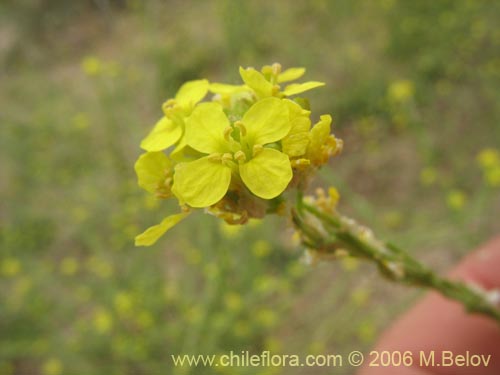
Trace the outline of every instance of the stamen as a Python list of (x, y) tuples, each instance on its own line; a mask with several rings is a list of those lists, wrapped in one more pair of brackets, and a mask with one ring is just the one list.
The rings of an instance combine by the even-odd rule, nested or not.
[(244, 152), (240, 150), (234, 154), (234, 159), (238, 161), (240, 163), (244, 163), (246, 160), (246, 156)]
[(253, 146), (252, 153), (254, 157), (264, 149), (263, 145), (257, 144)]
[(232, 161), (233, 159), (233, 155), (229, 153), (225, 153), (223, 154), (221, 159), (223, 163), (228, 161)]
[(225, 140), (229, 142), (232, 139), (231, 134), (233, 130), (233, 128), (229, 126), (224, 129), (223, 133)]
[(293, 167), (301, 167), (310, 165), (311, 163), (309, 159), (302, 158), (300, 159), (295, 159), (291, 161), (292, 168)]
[(244, 125), (241, 121), (236, 121), (234, 124), (235, 127), (239, 129), (242, 136), (245, 136), (247, 133), (246, 127)]
[(165, 113), (169, 108), (174, 107), (176, 103), (175, 99), (168, 99), (167, 101), (163, 103), (162, 108)]
[(280, 90), (280, 86), (278, 85), (274, 85), (272, 88), (272, 94), (273, 96), (277, 96), (279, 94)]
[(282, 68), (281, 64), (277, 63), (274, 63), (272, 66), (273, 74), (277, 76), (278, 75), (281, 73)]
[(222, 160), (222, 154), (220, 153), (213, 153), (208, 156), (208, 160), (212, 161), (213, 162), (221, 162)]

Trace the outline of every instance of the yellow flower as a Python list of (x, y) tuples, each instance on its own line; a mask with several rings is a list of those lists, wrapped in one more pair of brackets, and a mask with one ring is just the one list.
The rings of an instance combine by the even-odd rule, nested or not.
[(482, 168), (486, 169), (493, 168), (499, 166), (500, 166), (500, 155), (499, 151), (493, 148), (484, 148), (477, 156), (477, 161)]
[(421, 170), (420, 175), (420, 181), (423, 186), (428, 186), (432, 185), (436, 182), (437, 178), (437, 171), (432, 167), (426, 167)]
[(138, 185), (147, 191), (155, 194), (161, 198), (167, 198), (171, 196), (171, 186), (173, 179), (173, 164), (169, 158), (162, 152), (147, 152), (139, 157), (134, 166), (138, 180)]
[(330, 115), (322, 115), (319, 122), (313, 126), (310, 132), (310, 142), (307, 148), (306, 156), (305, 157), (311, 161), (311, 163), (318, 166), (326, 163), (330, 157), (340, 152), (342, 146), (341, 142), (334, 137), (331, 133), (331, 125), (332, 119)]
[(49, 359), (43, 363), (42, 370), (42, 374), (45, 375), (60, 375), (62, 372), (63, 366), (60, 360), (55, 358), (51, 358)]
[(239, 294), (232, 292), (228, 292), (224, 297), (224, 302), (227, 309), (231, 311), (239, 311), (241, 308), (243, 304), (241, 296)]
[(264, 199), (272, 199), (283, 192), (292, 178), (292, 169), (287, 155), (275, 149), (263, 146), (280, 140), (287, 135), (290, 129), (287, 107), (279, 98), (266, 98), (255, 103), (244, 115), (242, 120), (231, 124), (218, 103), (205, 103), (198, 105), (186, 122), (186, 138), (189, 146), (206, 155), (194, 161), (176, 164), (172, 190), (180, 201), (194, 207), (208, 207), (222, 199), (229, 189), (233, 175), (241, 180), (252, 193)]
[(74, 275), (78, 270), (79, 266), (78, 265), (78, 261), (73, 257), (67, 257), (62, 260), (60, 267), (61, 273), (68, 276)]
[(16, 258), (10, 257), (6, 257), (1, 263), (1, 274), (8, 277), (12, 277), (16, 275), (20, 272), (21, 268), (21, 263)]
[(414, 93), (414, 85), (412, 81), (406, 80), (399, 80), (394, 82), (389, 86), (388, 91), (388, 96), (391, 101), (398, 103), (402, 103), (406, 102), (413, 97)]
[(102, 334), (108, 333), (112, 328), (113, 324), (113, 319), (110, 313), (104, 309), (103, 310), (102, 308), (97, 310), (94, 314), (93, 321), (94, 327), (96, 331)]
[(287, 85), (282, 91), (279, 84), (282, 83), (295, 80), (301, 77), (305, 72), (305, 68), (290, 68), (281, 73), (281, 65), (276, 63), (271, 66), (264, 66), (260, 72), (252, 68), (245, 68), (240, 67), (240, 75), (246, 86), (253, 90), (256, 96), (260, 99), (272, 96), (285, 97), (292, 96), (319, 87), (324, 86), (324, 82), (313, 81), (297, 84), (293, 84)]
[(131, 294), (127, 292), (121, 292), (117, 293), (114, 298), (114, 305), (117, 312), (122, 315), (126, 315), (126, 314), (130, 313), (133, 307), (133, 298)]
[(165, 115), (156, 124), (153, 129), (141, 143), (141, 148), (151, 152), (164, 150), (176, 143), (178, 145), (172, 153), (178, 153), (182, 151), (186, 145), (184, 137), (184, 121), (186, 117), (190, 115), (195, 105), (205, 97), (208, 91), (209, 83), (206, 79), (189, 81), (182, 85), (174, 99), (169, 99), (164, 103), (163, 108)]
[(449, 207), (454, 210), (461, 210), (464, 206), (466, 202), (467, 198), (464, 192), (463, 192), (459, 190), (453, 190), (448, 193), (446, 200), (448, 207)]
[(265, 257), (269, 255), (272, 249), (270, 243), (264, 240), (259, 240), (254, 243), (252, 247), (252, 251), (255, 257), (261, 258)]
[(96, 57), (92, 56), (88, 56), (83, 59), (83, 60), (81, 65), (83, 72), (89, 76), (95, 76), (99, 75), (102, 71), (103, 66), (101, 60)]

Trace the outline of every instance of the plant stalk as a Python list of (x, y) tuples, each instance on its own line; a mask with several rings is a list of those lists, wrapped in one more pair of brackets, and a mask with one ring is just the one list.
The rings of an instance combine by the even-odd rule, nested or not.
[(305, 201), (299, 193), (296, 209), (291, 211), (294, 223), (301, 233), (304, 245), (315, 252), (318, 256), (335, 257), (347, 252), (350, 256), (367, 259), (375, 263), (383, 275), (393, 281), (434, 290), (451, 299), (461, 303), (468, 312), (480, 314), (487, 316), (495, 320), (500, 324), (500, 309), (493, 304), (488, 298), (488, 293), (480, 288), (472, 287), (463, 282), (450, 280), (436, 275), (432, 270), (413, 258), (406, 252), (391, 244), (378, 240), (369, 229), (358, 224), (353, 220), (342, 216), (334, 211), (327, 212), (316, 205)]

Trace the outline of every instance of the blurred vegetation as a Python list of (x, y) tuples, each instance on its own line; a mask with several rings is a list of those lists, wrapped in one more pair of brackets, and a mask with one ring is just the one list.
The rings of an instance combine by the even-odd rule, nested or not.
[[(165, 216), (172, 207), (150, 199), (136, 186), (133, 164), (140, 152), (138, 144), (161, 113), (161, 105), (184, 80), (206, 77), (213, 81), (236, 81), (238, 65), (259, 67), (278, 60), (284, 67), (306, 66), (308, 78), (327, 82), (327, 87), (313, 92), (311, 99), (315, 113), (333, 113), (336, 134), (345, 140), (345, 153), (321, 173), (317, 185), (336, 184), (342, 195), (341, 208), (442, 271), (475, 246), (499, 231), (500, 193), (500, 29), (500, 3), (474, 0), (280, 1), (215, 1), (5, 0), (0, 3), (0, 291), (0, 374), (205, 374), (210, 373), (255, 374), (255, 368), (172, 368), (171, 353), (214, 353), (270, 350), (274, 353), (339, 353), (369, 348), (381, 330), (419, 293), (384, 283), (371, 267), (347, 259), (337, 264), (323, 264), (313, 268), (300, 263), (301, 247), (293, 243), (291, 228), (272, 218), (243, 227), (228, 227), (203, 214), (171, 231), (157, 246), (146, 250), (133, 247), (133, 236)], [(259, 374), (299, 374), (292, 369), (261, 368)], [(328, 374), (332, 369), (316, 368), (309, 373)]]

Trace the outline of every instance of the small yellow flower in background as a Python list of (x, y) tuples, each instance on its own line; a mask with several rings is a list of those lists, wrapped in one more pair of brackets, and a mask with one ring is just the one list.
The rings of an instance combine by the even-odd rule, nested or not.
[(266, 294), (271, 293), (277, 290), (278, 286), (278, 282), (275, 277), (269, 276), (261, 276), (255, 279), (254, 278), (253, 287), (254, 291), (260, 294)]
[(267, 241), (263, 240), (258, 240), (253, 244), (252, 248), (252, 252), (254, 256), (258, 258), (262, 258), (267, 256), (271, 253), (272, 248), (271, 244)]
[(113, 301), (114, 305), (115, 308), (118, 313), (118, 314), (123, 315), (129, 314), (132, 310), (134, 303), (133, 297), (131, 293), (122, 291), (123, 292), (118, 292), (115, 296)]
[(446, 198), (446, 202), (449, 208), (450, 208), (457, 211), (462, 209), (466, 203), (467, 199), (467, 197), (463, 191), (457, 190), (453, 190), (448, 193)]
[(281, 352), (283, 348), (283, 343), (278, 339), (273, 337), (269, 337), (265, 340), (264, 344), (264, 348), (272, 353), (277, 353)]
[(388, 97), (390, 101), (397, 103), (404, 103), (409, 101), (413, 97), (414, 93), (414, 85), (412, 81), (408, 80), (397, 80), (390, 84), (388, 91)]
[(63, 275), (70, 276), (74, 275), (78, 270), (79, 269), (79, 265), (77, 259), (73, 257), (65, 257), (61, 262), (60, 266), (60, 270)]
[(482, 168), (491, 168), (499, 165), (500, 163), (500, 153), (497, 149), (491, 148), (485, 148), (479, 152), (476, 159), (479, 164)]
[(492, 187), (500, 187), (500, 166), (496, 166), (498, 167), (488, 169), (485, 173), (485, 174), (484, 178), (487, 184)]
[(437, 180), (437, 176), (438, 176), (436, 169), (432, 167), (426, 167), (421, 170), (420, 175), (420, 181), (423, 186), (430, 186), (434, 184)]
[(226, 221), (221, 221), (219, 225), (219, 227), (221, 234), (225, 237), (229, 239), (238, 237), (241, 234), (243, 226), (234, 225), (231, 225), (225, 222)]
[(96, 76), (102, 73), (103, 67), (102, 61), (96, 57), (94, 56), (86, 56), (82, 61), (81, 65), (83, 72), (89, 76)]
[(243, 306), (243, 302), (241, 297), (238, 293), (230, 292), (224, 296), (224, 303), (227, 309), (231, 311), (235, 312), (239, 311), (242, 307)]
[(87, 208), (83, 206), (76, 206), (72, 209), (71, 213), (74, 220), (78, 223), (82, 223), (86, 220), (87, 220), (89, 216), (89, 212)]
[(359, 325), (357, 334), (361, 341), (365, 343), (369, 343), (373, 342), (373, 340), (376, 334), (376, 327), (373, 322), (369, 321), (364, 321), (366, 322), (363, 322)]
[(62, 363), (59, 359), (55, 358), (51, 358), (49, 359), (43, 363), (42, 368), (42, 374), (45, 375), (58, 375), (62, 374), (63, 367)]
[(483, 178), (485, 182), (488, 186), (495, 187), (500, 187), (500, 153), (497, 149), (491, 148), (485, 148), (478, 154), (476, 159), (483, 172)]
[(21, 264), (18, 259), (17, 259), (13, 257), (8, 257), (1, 261), (1, 266), (0, 270), (2, 275), (8, 277), (13, 277), (17, 275), (21, 270)]
[(75, 114), (72, 119), (72, 123), (74, 127), (81, 130), (86, 129), (89, 127), (90, 122), (88, 117), (85, 113), (81, 112)]
[(93, 318), (93, 325), (96, 331), (101, 334), (105, 334), (109, 332), (112, 328), (113, 324), (113, 320), (112, 316), (108, 311), (103, 308), (100, 308), (95, 311)]
[(278, 319), (277, 315), (274, 311), (270, 309), (263, 308), (261, 309), (256, 311), (255, 316), (255, 320), (258, 324), (263, 326), (269, 328), (273, 326), (277, 323)]

